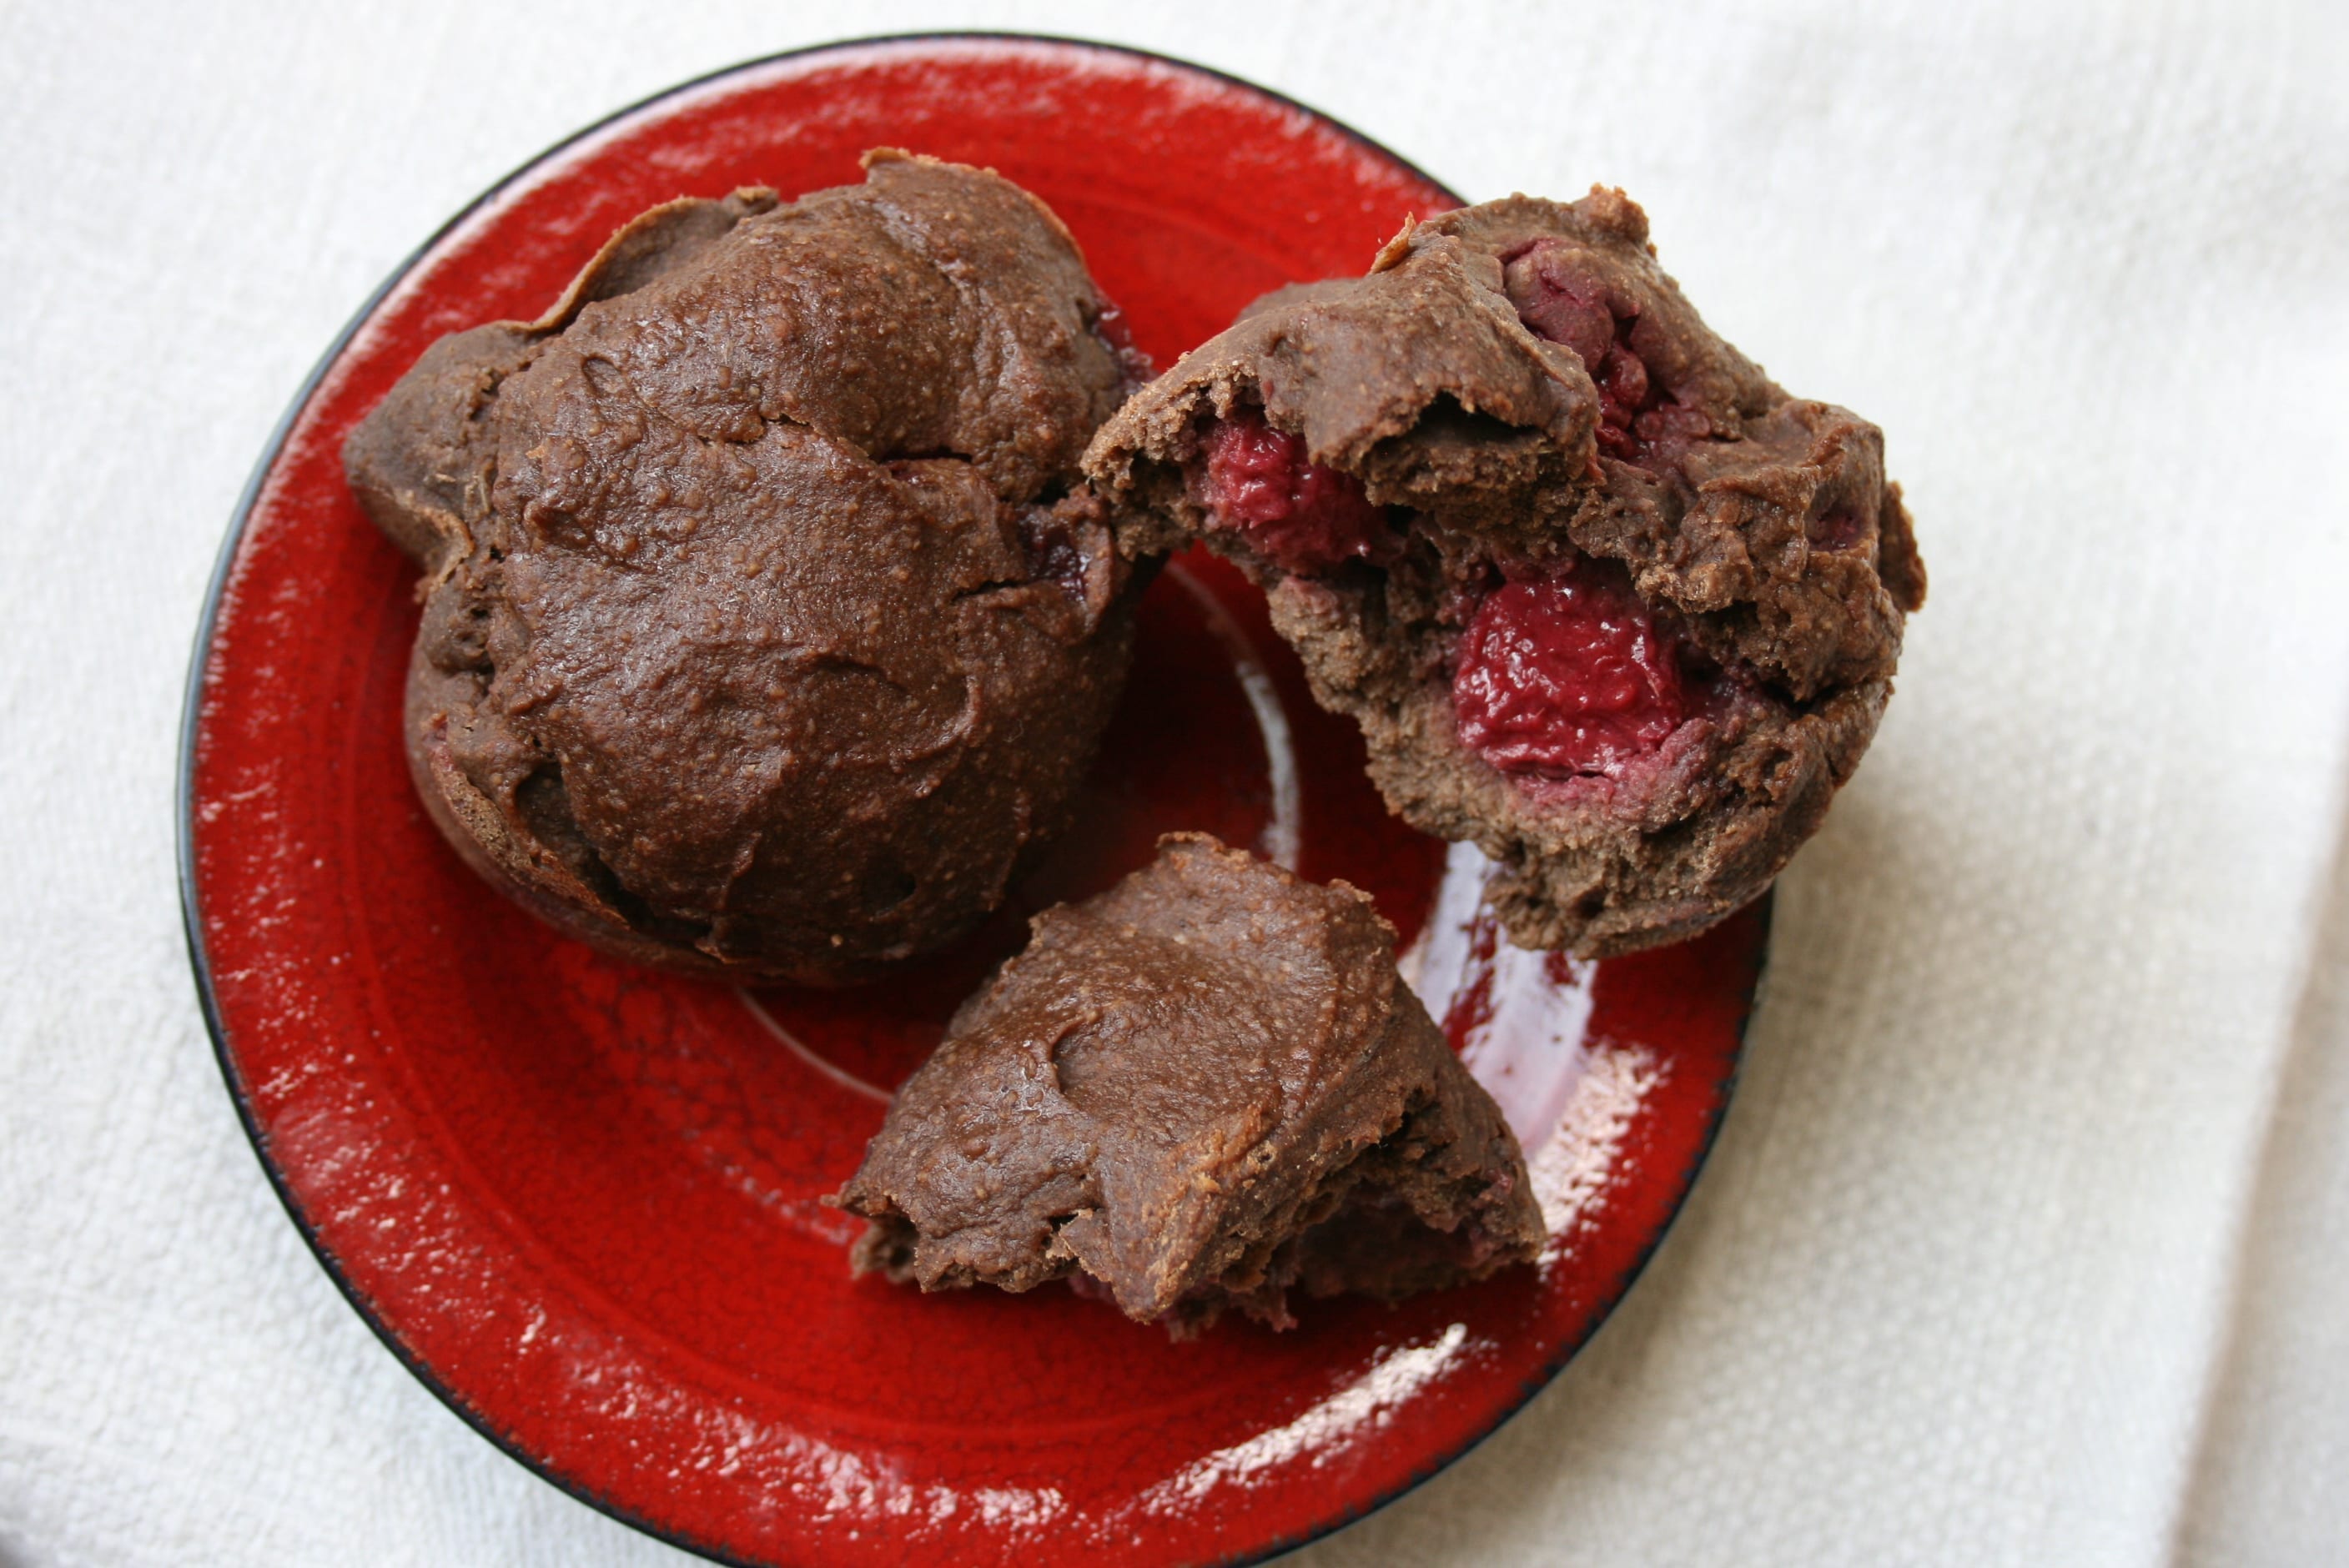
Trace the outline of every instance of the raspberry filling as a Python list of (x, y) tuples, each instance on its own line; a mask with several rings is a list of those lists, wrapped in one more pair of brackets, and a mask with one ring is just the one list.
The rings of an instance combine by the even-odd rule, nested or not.
[(1595, 278), (1578, 273), (1556, 241), (1539, 241), (1508, 263), (1505, 273), (1506, 291), (1524, 325), (1539, 335), (1574, 350), (1590, 374), (1600, 396), (1600, 424), (1596, 437), (1601, 451), (1627, 462), (1642, 462), (1657, 446), (1673, 438), (1692, 439), (1710, 434), (1710, 422), (1702, 412), (1672, 401), (1632, 345), (1640, 313), (1638, 304)]
[(1816, 518), (1806, 522), (1807, 531), (1814, 543), (1821, 548), (1833, 551), (1848, 550), (1863, 542), (1867, 536), (1867, 521), (1857, 511), (1847, 504), (1834, 507)]
[(1255, 410), (1242, 410), (1217, 423), (1208, 434), (1202, 499), (1220, 526), (1241, 533), (1255, 549), (1286, 571), (1303, 573), (1328, 570), (1348, 560), (1385, 554), (1393, 542), (1382, 510), (1369, 501), (1359, 480), (1338, 469), (1307, 460), (1302, 438), (1272, 428)]
[(1671, 641), (1662, 634), (1621, 575), (1585, 558), (1554, 577), (1506, 583), (1482, 601), (1461, 639), (1453, 688), (1460, 739), (1503, 771), (1552, 776), (1600, 773), (1654, 752), (1687, 716), (1688, 699)]

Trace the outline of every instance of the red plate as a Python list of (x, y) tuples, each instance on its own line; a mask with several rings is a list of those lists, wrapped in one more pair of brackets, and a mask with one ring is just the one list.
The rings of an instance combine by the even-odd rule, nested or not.
[(764, 182), (792, 192), (856, 181), (863, 150), (887, 143), (997, 168), (1050, 201), (1162, 364), (1279, 282), (1357, 272), (1405, 217), (1456, 200), (1398, 158), (1288, 100), (1195, 67), (1086, 44), (948, 36), (850, 45), (756, 63), (668, 93), (551, 151), (466, 211), (399, 273), (329, 354), (259, 471), (223, 555), (188, 710), (183, 875), (191, 947), (228, 1080), (271, 1178), (330, 1273), (402, 1361), (485, 1435), (552, 1481), (634, 1525), (718, 1558), (753, 1563), (1238, 1563), (1282, 1551), (1367, 1512), (1460, 1454), (1547, 1381), (1619, 1297), (1682, 1201), (1726, 1101), (1765, 942), (1760, 908), (1686, 946), (1593, 967), (1498, 947), (1475, 913), (1481, 864), (1392, 822), (1361, 778), (1359, 739), (1313, 707), (1255, 592), (1212, 559), (1186, 558), (1152, 588), (1132, 692), (1107, 745), (1085, 830), (1024, 900), (1089, 892), (1143, 859), (1158, 830), (1195, 826), (1372, 892), (1409, 941), (1417, 983), (1524, 1135), (1554, 1234), (1541, 1266), (1403, 1305), (1310, 1303), (1289, 1335), (1232, 1322), (1184, 1346), (1062, 1289), (922, 1296), (847, 1274), (848, 1221), (815, 1202), (851, 1171), (892, 1088), (937, 1037), (949, 1007), (1019, 934), (1016, 916), (904, 982), (852, 993), (740, 992), (629, 969), (558, 938), (482, 886), (436, 836), (409, 789), (397, 720), (415, 615), (411, 569), (361, 521), (338, 463), (343, 435), (437, 335), (493, 318), (534, 316), (619, 222), (657, 201)]

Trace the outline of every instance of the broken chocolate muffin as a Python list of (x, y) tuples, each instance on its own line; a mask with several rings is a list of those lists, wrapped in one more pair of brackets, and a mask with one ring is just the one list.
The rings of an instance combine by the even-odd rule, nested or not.
[(1348, 884), (1316, 885), (1197, 833), (1162, 840), (1158, 860), (1097, 898), (1036, 915), (1030, 945), (961, 1007), (936, 1054), (899, 1091), (861, 1167), (833, 1201), (874, 1222), (855, 1251), (856, 1265), (928, 1290), (989, 1284), (1018, 1292), (1062, 1276), (1185, 1338), (1233, 1308), (1279, 1328), (1292, 1326), (1288, 1295), (1361, 1292), (1390, 1299), (1482, 1276), (1537, 1253), (1544, 1230), (1516, 1137), (1395, 970), (1392, 928)]
[(488, 879), (555, 924), (616, 954), (677, 969), (807, 983), (838, 983), (955, 940), (1001, 902), (1008, 883), (1065, 820), (1122, 685), (1131, 648), (1129, 573), (1077, 469), (1081, 450), (1141, 372), (1067, 232), (1042, 203), (993, 173), (884, 150), (867, 156), (867, 181), (783, 203), (762, 189), (657, 207), (624, 228), (542, 318), (459, 332), (433, 346), (348, 439), (346, 466), (366, 512), (427, 574), (408, 693), (408, 748), (419, 791), (445, 834)]
[(1141, 558), (1202, 537), (1267, 585), (1275, 624), (1301, 655), (1319, 702), (1358, 719), (1390, 808), (1423, 830), (1475, 842), (1497, 863), (1489, 895), (1515, 943), (1599, 957), (1692, 935), (1758, 894), (1816, 827), (1872, 737), (1890, 689), (1905, 615), (1922, 603), (1926, 577), (1875, 427), (1837, 407), (1790, 397), (1705, 326), (1654, 259), (1644, 213), (1619, 191), (1597, 190), (1572, 205), (1514, 196), (1406, 227), (1363, 278), (1294, 287), (1268, 295), (1123, 407), (1087, 452), (1086, 470), (1120, 504), (1119, 547)]

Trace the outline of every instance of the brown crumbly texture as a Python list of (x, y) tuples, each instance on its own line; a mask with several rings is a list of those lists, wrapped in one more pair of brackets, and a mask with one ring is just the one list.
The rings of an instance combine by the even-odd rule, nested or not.
[(1200, 834), (1164, 839), (1157, 861), (1093, 900), (1036, 915), (1030, 944), (959, 1010), (942, 1046), (900, 1091), (859, 1169), (833, 1202), (874, 1222), (854, 1253), (857, 1267), (933, 1290), (988, 1284), (1018, 1292), (1061, 1277), (1185, 1338), (1235, 1309), (1279, 1328), (1292, 1326), (1288, 1295), (1362, 1292), (1389, 1299), (1473, 1279), (1537, 1254), (1545, 1233), (1516, 1138), (1395, 971), (1392, 930), (1353, 887), (1312, 884)]
[(819, 984), (854, 980), (970, 930), (1065, 820), (1123, 683), (1131, 648), (1130, 575), (1077, 469), (1084, 443), (1131, 387), (1133, 366), (1095, 327), (1105, 307), (1066, 231), (1040, 201), (992, 173), (885, 150), (867, 156), (868, 181), (783, 204), (763, 189), (654, 208), (621, 231), (544, 317), (459, 333), (438, 342), (348, 439), (346, 467), (367, 514), (427, 574), (407, 698), (409, 750), (419, 789), (445, 834), (490, 881), (554, 924), (621, 955), (687, 972)]
[[(1654, 259), (1643, 212), (1619, 191), (1597, 190), (1571, 205), (1517, 196), (1407, 226), (1363, 278), (1290, 288), (1268, 296), (1138, 395), (1096, 437), (1085, 467), (1121, 508), (1119, 547), (1140, 557), (1205, 538), (1267, 585), (1275, 624), (1302, 655), (1318, 700), (1361, 724), (1374, 779), (1396, 813), (1423, 830), (1477, 845), (1499, 864), (1490, 894), (1513, 942), (1599, 957), (1690, 936), (1760, 893), (1819, 821), (1871, 738), (1890, 690), (1905, 614), (1922, 603), (1926, 580), (1898, 489), (1883, 478), (1881, 432), (1844, 408), (1790, 397), (1705, 326)], [(1461, 742), (1451, 688), (1461, 634), (1480, 598), (1506, 575), (1554, 568), (1579, 554), (1620, 569), (1645, 608), (1718, 674), (1719, 701), (1664, 747), (1649, 778), (1527, 779), (1500, 771)], [(1284, 571), (1216, 521), (1202, 500), (1203, 442), (1213, 421), (1249, 408), (1303, 441), (1309, 459), (1356, 475), (1402, 532), (1393, 558), (1302, 576)], [(1605, 294), (1666, 404), (1656, 438), (1624, 455), (1601, 443), (1601, 393), (1578, 350), (1533, 329), (1537, 263), (1557, 264)]]

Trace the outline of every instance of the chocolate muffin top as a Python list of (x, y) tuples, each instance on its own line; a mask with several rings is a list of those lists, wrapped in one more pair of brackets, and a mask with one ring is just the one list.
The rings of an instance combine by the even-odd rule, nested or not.
[(1517, 195), (1407, 226), (1363, 277), (1277, 291), (1139, 394), (1096, 437), (1085, 466), (1120, 508), (1119, 547), (1142, 557), (1203, 537), (1268, 585), (1275, 624), (1301, 654), (1319, 701), (1359, 720), (1388, 804), (1415, 827), (1477, 844), (1498, 863), (1490, 893), (1513, 941), (1602, 956), (1688, 936), (1757, 895), (1813, 830), (1870, 740), (1890, 688), (1905, 615), (1921, 604), (1926, 580), (1898, 489), (1884, 480), (1879, 430), (1843, 408), (1791, 397), (1705, 325), (1655, 261), (1643, 212), (1619, 191), (1597, 190), (1571, 205)]
[(867, 181), (782, 203), (763, 189), (654, 208), (619, 232), (543, 317), (460, 333), (438, 342), (348, 439), (346, 467), (367, 513), (427, 574), (407, 700), (409, 756), (421, 794), (451, 842), (500, 887), (565, 930), (634, 959), (713, 975), (833, 984), (954, 940), (997, 905), (1018, 871), (1064, 821), (1123, 679), (1132, 638), (1127, 573), (1076, 467), (1087, 439), (1138, 379), (1138, 363), (1102, 332), (1106, 305), (1068, 233), (1041, 202), (992, 173), (885, 150), (867, 155)]
[(857, 1262), (930, 1290), (987, 1283), (1016, 1291), (1066, 1276), (1183, 1338), (1234, 1308), (1280, 1328), (1291, 1325), (1287, 1294), (1358, 1291), (1391, 1298), (1479, 1276), (1537, 1253), (1544, 1230), (1515, 1136), (1395, 971), (1392, 929), (1346, 883), (1319, 886), (1199, 834), (1164, 839), (1157, 860), (1096, 899), (1036, 915), (1030, 945), (962, 1006), (936, 1054), (898, 1093), (884, 1128), (835, 1202), (873, 1220)]

